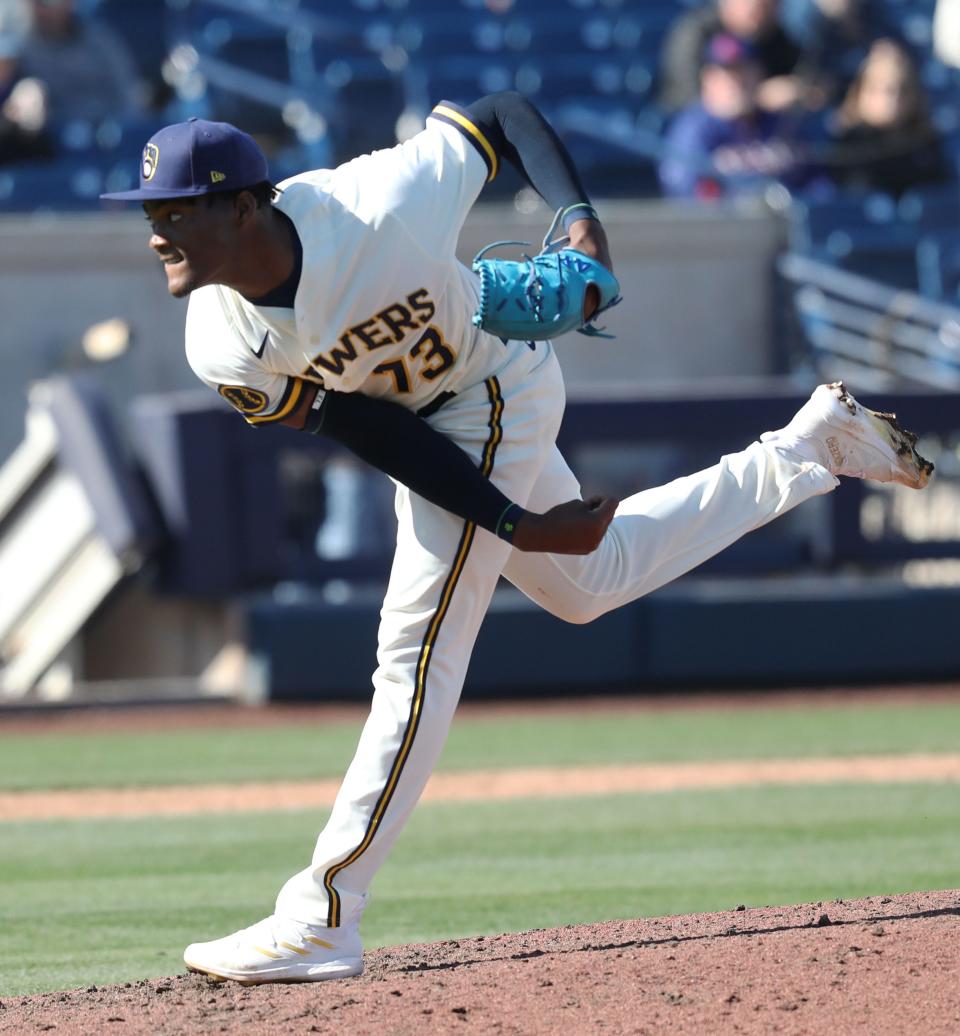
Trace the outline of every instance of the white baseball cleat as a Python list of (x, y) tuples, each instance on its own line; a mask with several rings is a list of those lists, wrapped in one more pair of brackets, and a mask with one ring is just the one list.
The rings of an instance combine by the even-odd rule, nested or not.
[(234, 980), (243, 984), (318, 981), (356, 976), (363, 971), (362, 947), (357, 923), (334, 929), (300, 923), (272, 915), (254, 925), (219, 940), (192, 944), (184, 951), (184, 962), (189, 970), (225, 980)]
[(813, 459), (835, 475), (898, 483), (920, 490), (926, 486), (934, 469), (933, 464), (918, 453), (915, 447), (918, 436), (900, 427), (895, 415), (873, 411), (858, 403), (841, 382), (816, 387), (808, 401), (785, 428), (761, 435), (761, 441), (775, 443), (808, 459)]

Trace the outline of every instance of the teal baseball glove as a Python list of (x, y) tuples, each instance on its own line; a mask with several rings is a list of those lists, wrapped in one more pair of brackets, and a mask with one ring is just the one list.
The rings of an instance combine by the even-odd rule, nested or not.
[[(593, 323), (596, 317), (621, 301), (618, 280), (605, 266), (581, 252), (563, 246), (568, 239), (550, 242), (549, 238), (556, 224), (555, 220), (539, 254), (516, 261), (482, 258), (492, 248), (508, 245), (528, 245), (527, 242), (509, 241), (496, 242), (483, 248), (474, 259), (472, 269), (480, 276), (480, 301), (472, 323), (504, 340), (532, 341), (553, 338), (572, 330), (591, 336), (611, 338)], [(600, 303), (588, 322), (584, 317), (585, 296), (590, 285), (597, 285)]]

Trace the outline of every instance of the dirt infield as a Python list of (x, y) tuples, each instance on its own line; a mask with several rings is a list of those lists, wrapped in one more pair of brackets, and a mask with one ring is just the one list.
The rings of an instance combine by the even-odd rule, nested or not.
[[(960, 754), (918, 755), (895, 756), (727, 761), (557, 768), (529, 768), (434, 774), (423, 795), (424, 802), (481, 801), (667, 791), (769, 785), (821, 784), (842, 782), (897, 783), (916, 781), (960, 782)], [(0, 792), (0, 821), (180, 815), (330, 808), (340, 785), (339, 780), (218, 785)]]
[(0, 1034), (52, 1031), (59, 1036), (87, 1036), (91, 1033), (179, 1036), (197, 1034), (348, 1033), (352, 1036), (408, 1036), (477, 1033), (505, 1036), (552, 1036), (556, 1034), (812, 1034), (890, 1036), (913, 1033), (935, 1036), (960, 1032), (960, 891), (951, 891), (669, 918), (617, 922), (379, 950), (369, 953), (363, 977), (325, 984), (243, 987), (191, 975), (0, 1001)]

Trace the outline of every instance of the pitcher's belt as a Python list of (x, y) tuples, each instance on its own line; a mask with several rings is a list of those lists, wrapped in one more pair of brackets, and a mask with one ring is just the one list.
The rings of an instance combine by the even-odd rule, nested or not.
[(422, 418), (427, 418), (431, 416), (441, 409), (447, 402), (456, 396), (456, 393), (452, 391), (446, 391), (441, 393), (430, 402), (421, 408), (415, 413)]

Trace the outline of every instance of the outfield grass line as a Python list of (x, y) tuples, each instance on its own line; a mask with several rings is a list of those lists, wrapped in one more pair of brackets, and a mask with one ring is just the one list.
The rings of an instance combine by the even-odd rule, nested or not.
[[(556, 768), (521, 768), (434, 774), (423, 795), (425, 802), (478, 802), (525, 798), (554, 798), (711, 789), (767, 785), (808, 785), (846, 783), (960, 782), (960, 754), (915, 754), (907, 755), (704, 762)], [(0, 821), (160, 816), (330, 808), (339, 789), (340, 780), (216, 784), (170, 787), (0, 792)]]

